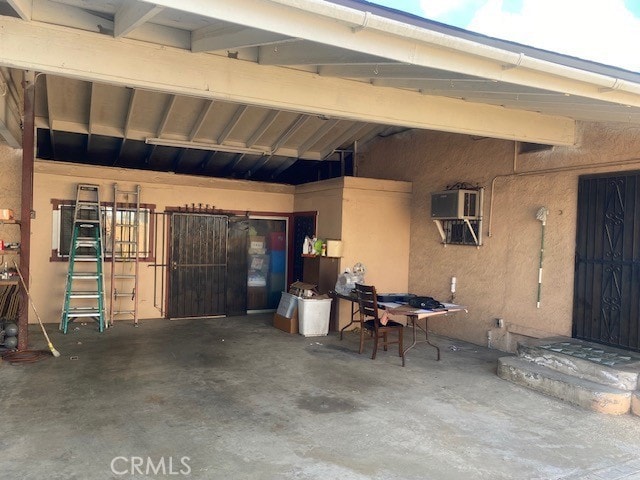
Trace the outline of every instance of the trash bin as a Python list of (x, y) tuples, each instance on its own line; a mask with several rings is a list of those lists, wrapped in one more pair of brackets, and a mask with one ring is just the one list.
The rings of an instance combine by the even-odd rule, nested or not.
[(332, 299), (328, 298), (317, 299), (311, 298), (298, 298), (298, 309), (299, 333), (304, 336), (325, 336), (328, 334)]

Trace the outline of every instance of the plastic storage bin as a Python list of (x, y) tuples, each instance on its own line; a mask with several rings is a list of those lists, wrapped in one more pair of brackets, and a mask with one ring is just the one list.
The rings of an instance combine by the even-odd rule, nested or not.
[(331, 298), (326, 299), (298, 298), (298, 307), (299, 333), (304, 336), (326, 336), (328, 333), (332, 300)]
[(277, 310), (277, 314), (290, 319), (293, 315), (297, 304), (298, 297), (295, 296), (286, 292), (282, 292), (279, 304)]

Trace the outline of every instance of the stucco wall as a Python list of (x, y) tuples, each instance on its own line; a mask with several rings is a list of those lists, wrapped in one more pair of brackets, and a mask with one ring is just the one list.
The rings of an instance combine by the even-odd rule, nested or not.
[[(341, 271), (360, 261), (367, 267), (365, 281), (376, 286), (380, 292), (405, 291), (408, 286), (410, 228), (412, 183), (366, 178), (345, 177), (296, 187), (295, 211), (318, 211), (318, 237), (324, 238), (342, 239), (343, 255), (340, 262)], [(348, 323), (350, 315), (350, 306), (348, 302), (340, 301), (338, 315), (340, 328)]]
[[(469, 314), (458, 314), (429, 322), (438, 333), (483, 345), (490, 345), (505, 350), (513, 350), (516, 341), (524, 336), (571, 335), (572, 318), (574, 254), (577, 211), (577, 188), (579, 175), (640, 169), (640, 136), (637, 128), (611, 124), (578, 124), (578, 143), (573, 147), (556, 147), (550, 151), (515, 155), (514, 142), (427, 131), (409, 131), (390, 137), (373, 141), (358, 156), (358, 173), (362, 176), (410, 181), (414, 184), (411, 214), (411, 240), (409, 286), (411, 292), (430, 295), (445, 300), (449, 299), (450, 279), (456, 275), (458, 283), (456, 302), (469, 307)], [(479, 248), (467, 246), (443, 246), (434, 223), (430, 219), (430, 194), (457, 182), (466, 182), (485, 187), (484, 222), (484, 245)], [(548, 208), (541, 307), (536, 309), (541, 222), (536, 219), (536, 212), (542, 205)], [(491, 185), (495, 177), (491, 234), (488, 238)], [(539, 172), (534, 175), (513, 175), (515, 165), (516, 172)], [(503, 318), (504, 328), (495, 328), (497, 318)]]
[[(52, 199), (74, 200), (77, 183), (99, 184), (101, 188), (101, 201), (108, 202), (113, 200), (113, 183), (117, 182), (123, 189), (132, 190), (135, 184), (141, 184), (141, 202), (155, 204), (157, 212), (162, 212), (167, 207), (178, 207), (193, 203), (214, 206), (218, 209), (260, 212), (291, 212), (293, 208), (293, 198), (294, 188), (289, 186), (176, 175), (165, 173), (106, 168), (37, 161), (35, 166), (34, 189), (34, 208), (37, 216), (32, 222), (31, 291), (41, 317), (46, 322), (59, 322), (64, 296), (65, 278), (68, 262), (51, 262), (52, 228)], [(144, 261), (140, 266), (140, 287), (139, 308), (140, 318), (158, 318), (161, 312), (154, 305), (153, 287), (154, 283), (154, 271)], [(105, 279), (109, 279), (110, 265), (106, 263)], [(108, 281), (106, 287), (108, 293)]]

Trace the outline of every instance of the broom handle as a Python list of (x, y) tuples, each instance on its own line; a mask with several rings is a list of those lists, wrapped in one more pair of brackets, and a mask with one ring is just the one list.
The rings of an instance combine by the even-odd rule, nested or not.
[(48, 344), (51, 345), (51, 342), (47, 333), (44, 327), (40, 317), (37, 311), (34, 303), (31, 297), (25, 281), (17, 264), (14, 259), (13, 263), (19, 276), (23, 287), (27, 295), (29, 301), (39, 323), (42, 329), (44, 335)]

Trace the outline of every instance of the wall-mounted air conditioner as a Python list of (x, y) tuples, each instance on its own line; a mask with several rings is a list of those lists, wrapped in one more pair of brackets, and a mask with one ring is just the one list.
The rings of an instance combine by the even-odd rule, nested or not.
[(478, 190), (459, 189), (431, 193), (431, 219), (435, 220), (478, 219), (481, 215), (479, 201), (479, 196), (480, 192)]

